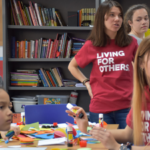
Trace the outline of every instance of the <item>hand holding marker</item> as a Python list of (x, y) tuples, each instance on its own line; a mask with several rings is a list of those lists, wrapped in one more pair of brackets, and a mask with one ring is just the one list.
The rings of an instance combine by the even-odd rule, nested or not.
[(14, 136), (13, 135), (16, 133), (13, 131), (11, 131), (7, 133), (6, 136), (7, 137), (9, 138), (5, 141), (6, 145), (8, 143), (10, 138)]
[[(74, 107), (72, 104), (68, 103), (66, 107), (71, 111), (75, 113), (77, 112), (77, 110), (72, 108)], [(80, 113), (79, 116), (79, 118), (83, 118), (84, 115), (82, 114), (84, 113)]]

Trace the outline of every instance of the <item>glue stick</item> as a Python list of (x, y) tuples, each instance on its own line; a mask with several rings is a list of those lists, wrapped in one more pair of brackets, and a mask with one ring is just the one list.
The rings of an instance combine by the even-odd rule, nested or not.
[(72, 147), (73, 145), (73, 128), (71, 126), (67, 126), (67, 145), (68, 147)]
[(99, 123), (100, 127), (103, 127), (103, 114), (99, 114)]
[[(68, 103), (66, 107), (71, 111), (75, 113), (77, 113), (77, 110), (75, 109), (73, 109), (73, 105), (69, 103)], [(79, 118), (83, 118), (84, 115), (82, 114), (84, 113), (80, 113), (79, 116)]]
[(25, 112), (21, 112), (21, 123), (22, 121), (25, 126)]

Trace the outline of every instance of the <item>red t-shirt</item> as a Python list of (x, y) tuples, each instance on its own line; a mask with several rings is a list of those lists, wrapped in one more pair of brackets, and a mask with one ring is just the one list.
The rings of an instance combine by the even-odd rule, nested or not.
[(106, 113), (122, 109), (129, 108), (130, 106), (133, 88), (133, 67), (131, 62), (134, 60), (135, 54), (138, 46), (137, 43), (136, 39), (133, 38), (133, 39), (130, 45), (125, 47), (120, 47), (115, 44), (115, 40), (111, 40), (110, 44), (104, 47), (99, 47), (93, 46), (92, 42), (90, 40), (86, 41), (82, 48), (80, 50), (76, 55), (75, 58), (79, 67), (83, 68), (89, 64), (89, 63), (93, 63), (92, 72), (91, 70), (90, 79), (90, 84), (92, 89), (93, 97), (91, 100), (90, 107), (90, 112), (97, 113)]
[[(145, 92), (145, 96), (147, 105), (145, 106), (147, 107), (145, 110), (143, 106), (141, 113), (142, 119), (142, 124), (144, 128), (143, 128), (142, 132), (143, 138), (145, 145), (149, 142), (150, 142), (150, 99), (149, 95)], [(132, 116), (133, 112), (132, 107), (131, 109), (128, 115), (127, 114), (126, 122), (129, 127), (133, 129), (133, 120)], [(147, 92), (150, 94), (149, 87), (146, 87)]]

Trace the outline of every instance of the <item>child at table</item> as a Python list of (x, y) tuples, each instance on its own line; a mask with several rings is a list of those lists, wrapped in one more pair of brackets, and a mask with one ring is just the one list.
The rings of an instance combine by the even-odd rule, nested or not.
[(19, 127), (11, 126), (9, 125), (11, 125), (12, 117), (12, 111), (10, 110), (12, 105), (11, 105), (9, 96), (5, 90), (1, 88), (0, 89), (0, 125), (1, 137), (5, 140), (7, 140), (7, 137), (5, 136), (8, 130), (12, 130), (14, 131), (16, 136), (19, 134), (20, 134), (20, 130)]
[[(94, 138), (100, 141), (104, 144), (106, 148), (113, 150), (127, 150), (127, 146), (119, 143), (125, 143), (129, 142), (134, 143), (135, 146), (133, 146), (129, 149), (136, 150), (149, 150), (150, 146), (148, 146), (144, 149), (142, 148), (143, 144), (148, 145), (150, 142), (150, 125), (149, 127), (150, 121), (150, 36), (146, 37), (148, 38), (143, 39), (143, 40), (139, 46), (134, 60), (134, 85), (132, 103), (132, 107), (126, 119), (127, 125), (125, 129), (111, 130), (107, 130), (101, 127), (95, 127), (91, 130), (89, 134), (91, 134), (93, 138)], [(87, 133), (88, 120), (85, 112), (82, 108), (78, 107), (74, 107), (74, 109), (77, 109), (77, 114), (74, 113), (68, 110), (66, 111), (68, 115), (74, 117), (80, 130), (85, 133)], [(82, 112), (85, 116), (81, 119), (77, 116)]]

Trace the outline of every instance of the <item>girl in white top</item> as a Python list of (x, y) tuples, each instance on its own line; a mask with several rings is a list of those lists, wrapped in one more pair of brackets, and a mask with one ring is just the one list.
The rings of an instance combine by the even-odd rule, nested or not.
[(134, 5), (129, 8), (125, 14), (124, 21), (125, 28), (127, 33), (137, 39), (137, 41), (138, 45), (139, 45), (144, 37), (145, 32), (148, 30), (149, 26), (149, 8), (144, 4), (136, 4), (138, 5)]

